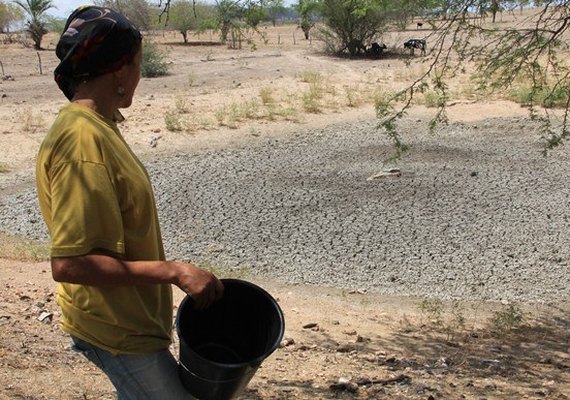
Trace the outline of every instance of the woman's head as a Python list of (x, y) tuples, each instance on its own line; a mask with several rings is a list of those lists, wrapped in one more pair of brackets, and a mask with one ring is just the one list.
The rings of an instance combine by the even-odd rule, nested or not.
[[(54, 73), (56, 82), (67, 98), (71, 100), (74, 96), (77, 85), (106, 74), (116, 72), (133, 63), (140, 63), (140, 56), (142, 36), (138, 30), (122, 15), (108, 8), (91, 6), (77, 8), (69, 17), (56, 48), (56, 55), (61, 61)], [(138, 75), (134, 87), (138, 81)]]

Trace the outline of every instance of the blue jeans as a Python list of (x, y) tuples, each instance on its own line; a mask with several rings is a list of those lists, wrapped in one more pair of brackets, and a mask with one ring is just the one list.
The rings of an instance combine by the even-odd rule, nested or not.
[(80, 352), (106, 374), (116, 389), (118, 400), (188, 400), (195, 399), (184, 388), (178, 377), (178, 363), (168, 349), (151, 353), (139, 355), (115, 355), (90, 344), (78, 338), (72, 336), (74, 350)]

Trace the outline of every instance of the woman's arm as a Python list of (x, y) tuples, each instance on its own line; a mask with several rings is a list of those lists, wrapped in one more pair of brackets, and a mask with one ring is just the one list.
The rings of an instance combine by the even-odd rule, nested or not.
[(90, 255), (67, 257), (52, 257), (51, 262), (52, 274), (54, 281), (94, 286), (115, 286), (161, 284), (167, 283), (174, 284), (192, 297), (198, 309), (204, 309), (216, 300), (220, 299), (223, 293), (223, 284), (211, 273), (190, 264), (171, 261), (127, 261), (105, 254), (88, 254)]

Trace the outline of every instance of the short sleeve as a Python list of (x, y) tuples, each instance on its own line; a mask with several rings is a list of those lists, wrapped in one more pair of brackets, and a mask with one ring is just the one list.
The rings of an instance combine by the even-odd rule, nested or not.
[(50, 172), (51, 212), (51, 256), (55, 257), (84, 255), (95, 249), (104, 249), (122, 255), (125, 251), (123, 225), (118, 201), (115, 189), (105, 165), (98, 163), (86, 161), (69, 161), (55, 165)]

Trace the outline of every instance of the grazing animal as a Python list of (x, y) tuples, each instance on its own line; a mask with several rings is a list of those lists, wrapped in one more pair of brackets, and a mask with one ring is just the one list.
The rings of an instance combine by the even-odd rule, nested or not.
[(372, 55), (376, 57), (379, 57), (387, 47), (385, 44), (378, 44), (377, 42), (373, 42), (370, 47), (366, 49), (366, 53), (370, 55)]
[(422, 39), (410, 39), (404, 43), (404, 48), (410, 49), (410, 50), (411, 55), (415, 55), (414, 54), (415, 49), (420, 49), (423, 55), (425, 55), (426, 51), (426, 41)]
[(421, 29), (423, 27), (423, 23), (421, 22), (417, 22), (417, 30)]

